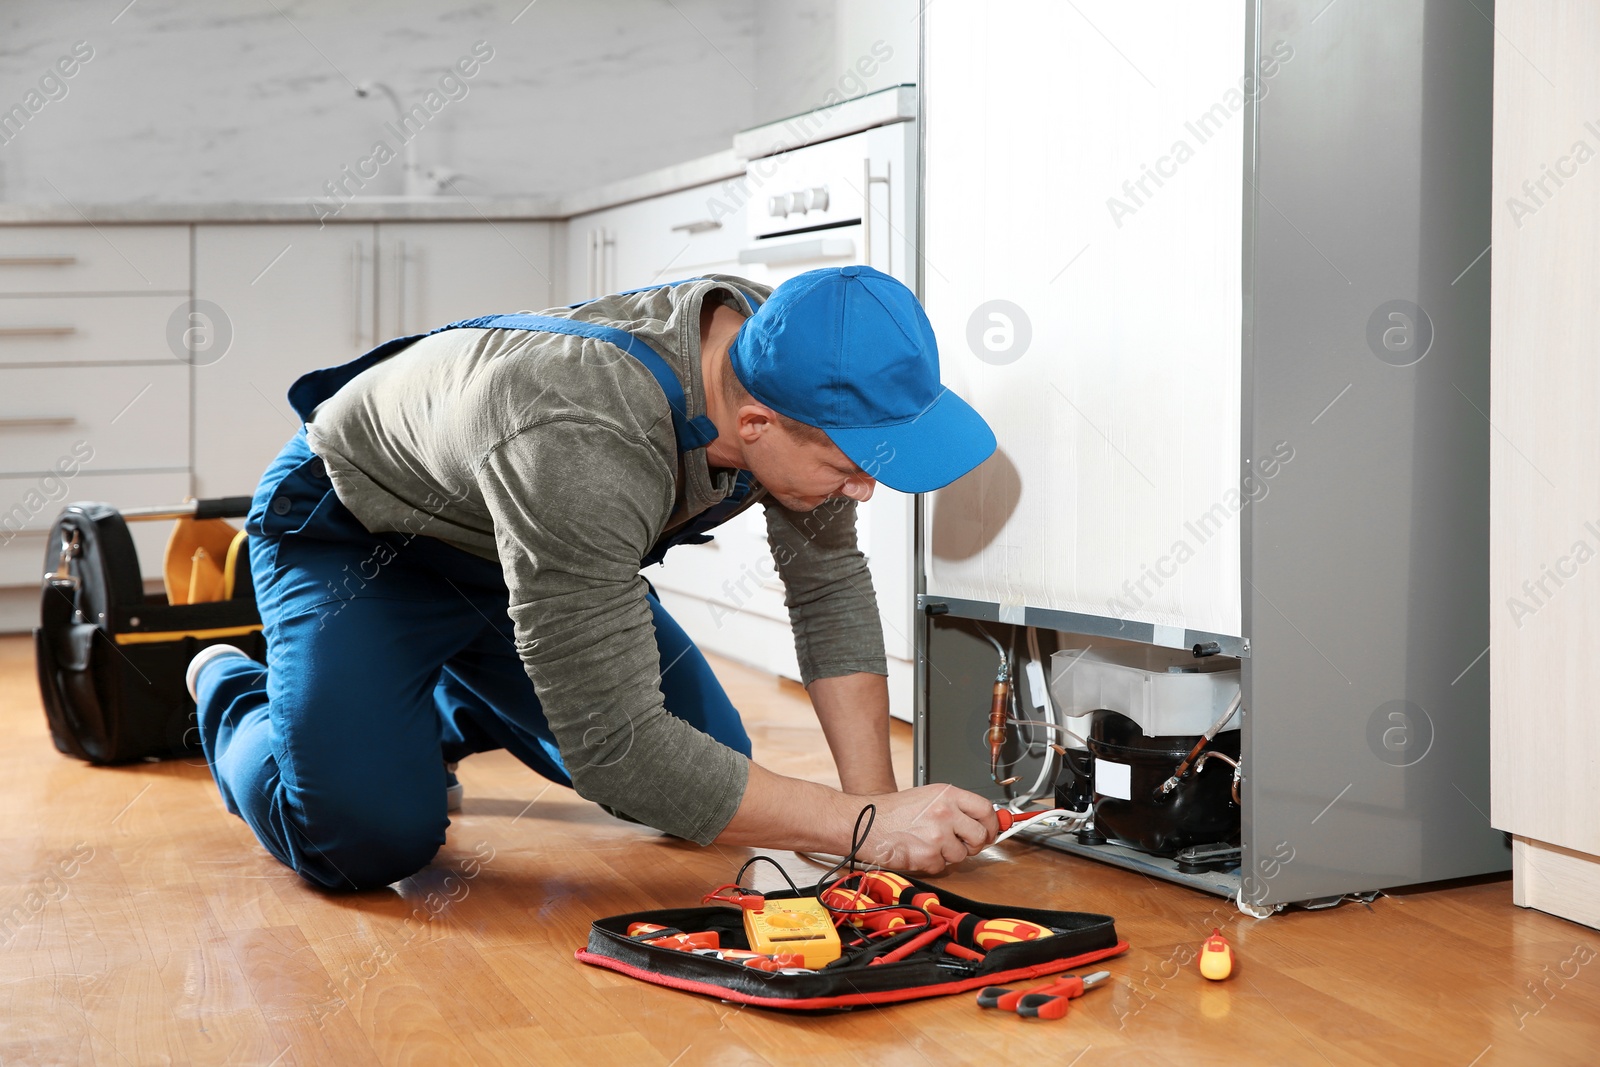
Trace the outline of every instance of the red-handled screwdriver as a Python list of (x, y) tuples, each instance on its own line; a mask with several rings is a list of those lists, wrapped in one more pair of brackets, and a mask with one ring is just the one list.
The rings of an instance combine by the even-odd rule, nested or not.
[(1006, 808), (996, 808), (995, 812), (1000, 832), (1004, 832), (1010, 829), (1015, 824), (1049, 813), (1045, 810), (1030, 812), (1014, 812)]
[(1083, 995), (1087, 990), (1110, 976), (1110, 971), (1100, 971), (1082, 978), (1068, 977), (1042, 989), (1030, 992), (1020, 998), (1016, 1005), (1017, 1014), (1024, 1017), (1035, 1017), (1043, 1019), (1059, 1019), (1067, 1014), (1071, 1000)]

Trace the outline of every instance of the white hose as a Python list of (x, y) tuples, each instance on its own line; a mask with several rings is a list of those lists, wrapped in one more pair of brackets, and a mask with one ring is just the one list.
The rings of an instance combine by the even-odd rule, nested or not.
[(997, 844), (1006, 840), (1028, 827), (1040, 828), (1047, 824), (1058, 824), (1053, 828), (1065, 828), (1070, 829), (1085, 818), (1081, 813), (1071, 812), (1065, 809), (1053, 808), (1042, 812), (1025, 821), (1013, 824), (1013, 826), (999, 834), (993, 843)]
[[(1038, 777), (1026, 793), (1013, 799), (1011, 806), (1014, 810), (1020, 810), (1047, 789), (1053, 790), (1059, 767), (1055, 751), (1046, 745)], [(1037, 628), (1028, 625), (1025, 630), (1029, 666), (1038, 665), (1042, 677), (1044, 672)], [(1037, 701), (1042, 701), (1042, 710), (1046, 721), (1053, 727), (1059, 728), (1047, 682), (1038, 694), (1032, 694)], [(1030, 694), (1032, 681), (1030, 674)]]
[(1232, 718), (1242, 703), (1242, 687), (1236, 692), (1222, 716), (1213, 723), (1205, 732), (1204, 736), (1208, 741), (1213, 740), (1224, 724)]

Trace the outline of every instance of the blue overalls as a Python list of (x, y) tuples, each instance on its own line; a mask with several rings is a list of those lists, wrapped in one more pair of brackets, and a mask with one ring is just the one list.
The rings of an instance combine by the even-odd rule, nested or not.
[[(216, 660), (203, 671), (197, 694), (202, 747), (227, 807), (245, 820), (268, 851), (309, 881), (329, 888), (366, 889), (388, 885), (425, 867), (443, 843), (447, 824), (445, 762), (503, 747), (548, 779), (568, 787), (572, 782), (515, 645), (502, 566), (425, 535), (370, 533), (341, 503), (301, 427), (263, 475), (247, 520), (252, 575), (268, 645), (268, 667), (234, 656)], [(743, 723), (702, 655), (650, 591), (647, 596), (664, 671), (659, 681), (668, 711), (746, 756), (752, 751)], [(671, 406), (679, 453), (703, 446), (717, 435), (708, 418), (688, 418), (682, 386), (665, 360), (638, 337), (614, 328), (555, 317), (513, 315), (464, 320), (442, 328), (499, 328), (582, 335), (610, 343), (640, 361), (659, 382)], [(288, 397), (302, 419), (356, 375), (428, 334), (389, 340), (352, 363), (308, 373), (293, 384)], [(670, 545), (708, 540), (705, 531), (739, 509), (742, 500), (731, 497), (657, 545), (644, 563), (656, 562)], [(745, 476), (733, 497), (749, 494)]]

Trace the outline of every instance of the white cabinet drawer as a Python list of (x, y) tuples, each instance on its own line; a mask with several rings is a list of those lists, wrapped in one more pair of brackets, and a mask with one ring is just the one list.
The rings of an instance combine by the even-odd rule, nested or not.
[(175, 362), (173, 366), (18, 368), (0, 370), (0, 474), (52, 471), (63, 458), (82, 457), (85, 447), (91, 451), (85, 466), (90, 470), (123, 470), (149, 468), (188, 468), (189, 367)]
[[(0, 477), (0, 585), (37, 585), (44, 572), (48, 531), (65, 504), (80, 501), (103, 501), (121, 509), (139, 506), (179, 503), (190, 493), (187, 473), (99, 475), (82, 472), (73, 477)], [(144, 578), (160, 579), (165, 545), (173, 523), (161, 521), (129, 523)]]
[(179, 365), (168, 338), (169, 326), (176, 332), (177, 343), (182, 346), (188, 308), (188, 296), (173, 295), (164, 297), (136, 296), (88, 296), (0, 297), (0, 364), (82, 362), (168, 362)]
[(745, 201), (750, 195), (741, 177), (682, 191), (653, 199), (641, 219), (646, 239), (653, 244), (654, 268), (662, 281), (708, 272), (708, 267), (737, 260), (738, 249), (743, 242)]
[(572, 218), (567, 225), (566, 294), (574, 300), (711, 273), (738, 273), (738, 251), (745, 242), (746, 201), (751, 194), (743, 177), (708, 184)]
[(189, 227), (183, 225), (151, 226), (28, 226), (0, 227), (0, 293), (132, 292), (187, 291), (190, 287)]

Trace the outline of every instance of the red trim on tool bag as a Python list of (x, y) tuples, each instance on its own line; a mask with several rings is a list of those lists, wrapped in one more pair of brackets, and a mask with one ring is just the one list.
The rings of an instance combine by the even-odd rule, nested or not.
[(876, 993), (807, 998), (761, 997), (744, 994), (716, 984), (677, 978), (627, 964), (607, 956), (581, 949), (574, 952), (577, 961), (611, 970), (649, 983), (683, 991), (694, 992), (724, 1000), (764, 1007), (797, 1010), (814, 1010), (889, 1003), (957, 993), (1006, 982), (1032, 979), (1062, 972), (1078, 966), (1122, 954), (1128, 950), (1129, 942), (1120, 941), (1113, 947), (1032, 966), (986, 974), (955, 982), (910, 987)]

